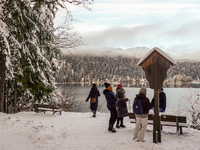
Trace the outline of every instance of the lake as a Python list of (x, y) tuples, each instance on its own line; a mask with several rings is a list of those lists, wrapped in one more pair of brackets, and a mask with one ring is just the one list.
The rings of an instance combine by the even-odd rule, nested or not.
[[(179, 108), (180, 100), (182, 100), (186, 101), (187, 97), (191, 96), (191, 94), (194, 99), (197, 99), (197, 94), (196, 94), (199, 90), (199, 88), (164, 88), (164, 91), (166, 95), (167, 101), (166, 113), (173, 114), (176, 109)], [(88, 102), (85, 102), (86, 98), (87, 98), (91, 88), (91, 86), (85, 85), (76, 84), (72, 85), (66, 84), (61, 84), (56, 86), (61, 87), (65, 89), (66, 91), (71, 88), (77, 93), (77, 97), (74, 102), (74, 108), (71, 110), (74, 112), (88, 112), (92, 111), (89, 109), (90, 104), (88, 100)], [(127, 105), (129, 108), (130, 113), (132, 110), (132, 103), (134, 99), (136, 94), (138, 94), (138, 93), (140, 89), (139, 87), (124, 87), (126, 97), (131, 99), (130, 102), (127, 102)], [(101, 107), (100, 112), (109, 112), (106, 106), (106, 101), (103, 91), (106, 88), (103, 86), (98, 86), (98, 89), (101, 95), (100, 94), (99, 101), (99, 105), (102, 105), (102, 109)], [(149, 88), (147, 88), (147, 96), (151, 102), (152, 99), (154, 94), (154, 90)], [(116, 91), (116, 86), (113, 86), (114, 92)], [(150, 112), (153, 112), (151, 109)], [(186, 96), (185, 97), (185, 98), (182, 97)]]

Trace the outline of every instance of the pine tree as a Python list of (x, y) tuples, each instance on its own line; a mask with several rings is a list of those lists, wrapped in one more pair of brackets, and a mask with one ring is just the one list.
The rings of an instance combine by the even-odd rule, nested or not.
[[(87, 7), (87, 5), (91, 2), (83, 0), (80, 1), (56, 0), (51, 1), (47, 0), (4, 0), (0, 2), (0, 22), (0, 48), (1, 52), (6, 58), (6, 84), (8, 92), (6, 93), (12, 93), (17, 90), (19, 94), (24, 93), (29, 93), (33, 96), (35, 100), (41, 101), (42, 100), (46, 101), (49, 100), (49, 95), (55, 88), (53, 75), (57, 72), (58, 68), (58, 60), (61, 54), (59, 49), (65, 46), (69, 46), (65, 48), (70, 48), (79, 45), (79, 41), (74, 34), (70, 34), (70, 29), (68, 24), (55, 28), (53, 20), (58, 9), (57, 7), (66, 8), (64, 4), (66, 2)], [(65, 21), (71, 21), (72, 17), (70, 12), (66, 11), (69, 19)], [(62, 45), (64, 39), (67, 45)]]

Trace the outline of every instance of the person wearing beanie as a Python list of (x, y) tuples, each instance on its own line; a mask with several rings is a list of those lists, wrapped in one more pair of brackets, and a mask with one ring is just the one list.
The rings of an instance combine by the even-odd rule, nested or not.
[(110, 85), (110, 83), (105, 82), (104, 84), (107, 89)]
[(117, 88), (116, 89), (117, 105), (117, 111), (118, 115), (117, 120), (116, 128), (121, 128), (119, 127), (125, 128), (124, 124), (123, 123), (123, 117), (124, 117), (128, 116), (128, 112), (125, 98), (125, 90), (123, 88), (122, 84), (118, 84)]
[[(149, 99), (146, 97), (147, 91), (145, 87), (143, 87), (139, 90), (139, 94), (137, 94), (134, 100), (134, 101), (138, 99), (141, 100), (142, 104), (143, 112), (143, 114), (139, 115), (135, 114), (136, 118), (136, 125), (134, 131), (134, 136), (133, 140), (137, 138), (138, 138), (137, 142), (143, 142), (144, 140), (144, 136), (145, 134), (148, 121), (148, 115), (150, 108), (151, 110), (153, 106), (152, 103), (150, 103)], [(139, 130), (141, 124), (142, 126), (142, 127), (140, 131)], [(138, 134), (139, 132), (139, 136)]]
[(86, 100), (86, 102), (91, 98), (95, 98), (95, 102), (91, 102), (90, 100), (90, 108), (93, 113), (93, 117), (96, 117), (96, 114), (98, 106), (98, 98), (100, 95), (99, 90), (97, 88), (96, 84), (93, 84), (88, 96)]
[(146, 93), (146, 89), (147, 88), (143, 87), (139, 90), (139, 94), (147, 96), (146, 95), (147, 91)]
[(107, 107), (110, 112), (110, 116), (109, 123), (108, 131), (115, 132), (116, 132), (115, 128), (113, 127), (116, 121), (117, 117), (116, 102), (117, 101), (115, 93), (114, 94), (113, 89), (111, 85), (110, 84), (110, 83), (105, 82), (104, 84), (106, 89), (103, 92), (103, 93), (105, 96), (107, 103)]

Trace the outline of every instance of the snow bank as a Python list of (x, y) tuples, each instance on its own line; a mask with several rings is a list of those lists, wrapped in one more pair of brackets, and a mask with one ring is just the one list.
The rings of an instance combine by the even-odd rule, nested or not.
[(128, 118), (124, 118), (124, 123), (127, 127), (123, 129), (122, 128), (118, 129), (116, 133), (111, 133), (107, 131), (108, 126), (109, 114), (107, 113), (97, 113), (97, 117), (95, 118), (92, 117), (92, 113), (85, 113), (63, 112), (61, 116), (48, 112), (45, 114), (42, 113), (26, 112), (16, 114), (6, 114), (0, 113), (0, 139), (1, 150), (32, 150), (36, 149), (41, 150), (91, 150), (95, 149), (98, 150), (105, 150), (109, 149), (118, 150), (124, 149), (129, 150), (129, 149), (140, 150), (146, 149), (157, 150), (172, 150), (195, 149), (200, 149), (199, 139), (200, 131), (188, 128), (183, 128), (183, 135), (177, 136), (175, 127), (163, 127), (162, 136), (162, 143), (156, 144), (152, 143), (153, 139), (152, 130), (153, 125), (148, 125), (146, 134), (145, 135), (145, 142), (137, 142), (136, 140), (132, 140), (135, 124), (131, 124)]

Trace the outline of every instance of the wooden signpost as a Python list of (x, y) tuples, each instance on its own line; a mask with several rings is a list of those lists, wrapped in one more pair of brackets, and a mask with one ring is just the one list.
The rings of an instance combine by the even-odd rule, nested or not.
[(154, 143), (161, 142), (161, 128), (159, 112), (159, 89), (161, 89), (163, 85), (163, 81), (166, 79), (167, 75), (167, 71), (170, 67), (170, 64), (172, 67), (175, 63), (176, 64), (175, 60), (168, 55), (160, 49), (156, 47), (155, 47), (147, 53), (143, 58), (139, 60), (138, 65), (141, 66), (142, 66), (142, 68), (145, 72), (145, 76), (149, 83), (150, 87), (150, 88), (154, 89), (154, 100), (155, 98), (154, 107), (154, 113), (155, 111), (153, 122), (153, 141)]

